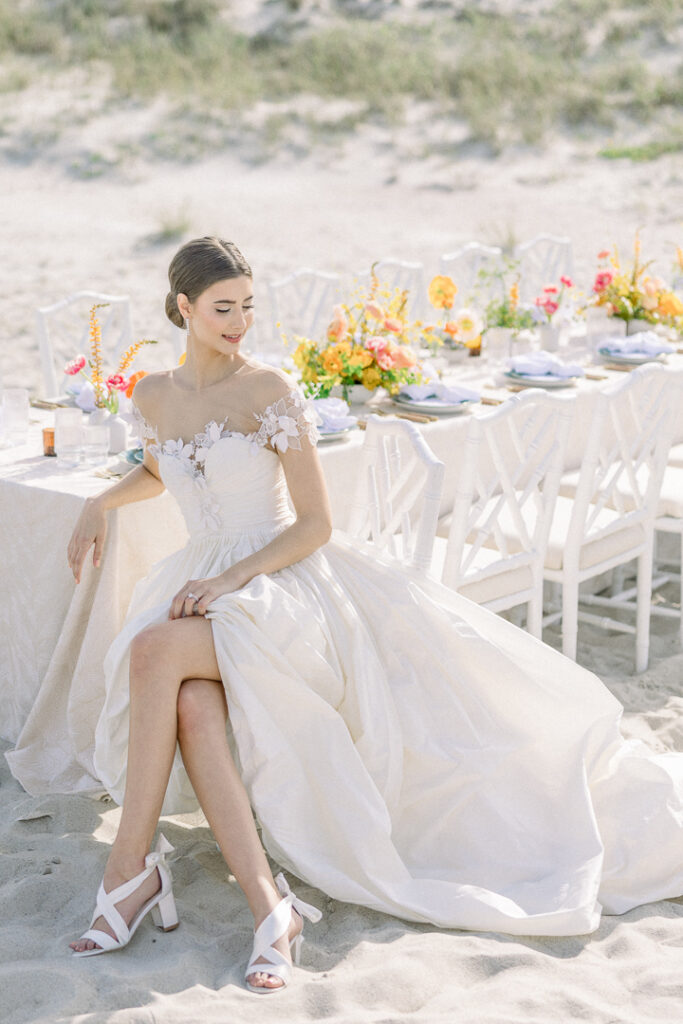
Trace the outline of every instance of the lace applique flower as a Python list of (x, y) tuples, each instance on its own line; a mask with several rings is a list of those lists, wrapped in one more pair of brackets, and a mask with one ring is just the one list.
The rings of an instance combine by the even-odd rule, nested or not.
[(292, 390), (285, 396), (268, 406), (262, 414), (254, 414), (260, 425), (253, 439), (255, 445), (262, 446), (270, 445), (274, 449), (284, 453), (290, 448), (296, 450), (302, 450), (301, 438), (307, 437), (311, 445), (315, 446), (319, 437), (319, 433), (316, 426), (316, 414), (299, 390)]

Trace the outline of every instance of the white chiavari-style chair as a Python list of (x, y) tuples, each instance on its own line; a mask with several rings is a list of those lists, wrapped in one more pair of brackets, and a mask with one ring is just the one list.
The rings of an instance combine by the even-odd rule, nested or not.
[(360, 468), (357, 487), (351, 505), (347, 534), (359, 541), (371, 544), (375, 549), (398, 559), (404, 564), (426, 573), (431, 561), (444, 477), (444, 464), (435, 456), (414, 424), (388, 417), (368, 416), (360, 459)]
[(63, 367), (80, 353), (86, 354), (89, 350), (89, 310), (95, 304), (103, 303), (103, 308), (98, 311), (98, 319), (102, 329), (102, 347), (103, 357), (107, 363), (116, 363), (133, 339), (129, 298), (90, 291), (79, 291), (51, 305), (36, 309), (36, 324), (42, 363), (43, 385), (46, 397), (57, 397), (63, 389)]
[[(561, 619), (563, 652), (575, 659), (579, 621), (636, 635), (636, 672), (646, 670), (649, 656), (649, 633), (655, 517), (674, 426), (674, 388), (672, 378), (661, 366), (637, 368), (614, 388), (598, 394), (581, 468), (563, 475), (551, 529), (544, 571), (545, 578), (562, 586), (562, 609), (546, 617), (545, 624)], [(621, 595), (579, 594), (580, 583), (635, 560), (636, 564), (635, 602), (626, 603)], [(635, 608), (636, 625), (579, 610), (579, 603), (616, 609)]]
[(513, 397), (493, 413), (470, 419), (464, 446), (464, 459), (460, 468), (453, 512), (440, 521), (432, 569), (433, 575), (463, 595), (496, 612), (527, 605), (527, 630), (540, 639), (543, 613), (543, 569), (546, 544), (559, 487), (574, 400), (530, 390)]
[[(654, 517), (655, 540), (652, 590), (658, 590), (669, 582), (675, 582), (681, 587), (678, 606), (667, 604), (662, 601), (652, 604), (651, 615), (674, 618), (678, 621), (680, 642), (683, 646), (683, 445), (677, 445), (670, 450), (655, 504)], [(626, 610), (635, 608), (634, 601), (637, 597), (637, 587), (628, 587), (616, 588), (608, 599), (599, 595), (590, 595), (585, 598), (586, 604), (605, 605)], [(670, 565), (657, 557), (657, 534), (678, 535), (680, 543), (680, 560), (678, 565)], [(683, 371), (667, 371), (666, 377), (672, 396), (672, 414), (683, 406)], [(618, 486), (620, 497), (629, 509), (633, 503), (631, 486), (624, 479)], [(640, 487), (644, 485), (644, 470), (640, 470)]]
[[(502, 248), (495, 246), (488, 246), (475, 242), (470, 242), (465, 245), (440, 257), (440, 273), (451, 277), (458, 289), (456, 298), (458, 307), (465, 305), (471, 300), (474, 290), (479, 282), (480, 271), (494, 274), (499, 267), (502, 256)], [(486, 286), (489, 291), (495, 291), (495, 281)]]
[(427, 307), (426, 290), (423, 263), (407, 261), (394, 258), (384, 258), (375, 262), (370, 270), (365, 270), (354, 275), (354, 281), (366, 288), (370, 286), (373, 272), (381, 285), (385, 285), (392, 289), (400, 289), (408, 292), (407, 307), (413, 317), (418, 317), (423, 315)]
[(332, 321), (334, 305), (342, 300), (342, 278), (339, 274), (301, 268), (288, 275), (268, 282), (271, 308), (272, 343), (278, 348), (282, 345), (282, 332), (289, 336), (300, 335), (321, 340), (328, 325)]
[(571, 238), (546, 234), (540, 234), (532, 239), (515, 247), (514, 257), (519, 263), (520, 282), (519, 280), (520, 297), (521, 303), (532, 303), (546, 285), (558, 284), (561, 276), (571, 277), (573, 273), (573, 254)]

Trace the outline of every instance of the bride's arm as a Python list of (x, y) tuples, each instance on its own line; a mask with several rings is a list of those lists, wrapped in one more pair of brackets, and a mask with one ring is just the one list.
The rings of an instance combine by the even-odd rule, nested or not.
[(107, 531), (107, 512), (111, 509), (130, 503), (153, 497), (163, 492), (164, 485), (159, 478), (155, 460), (145, 452), (145, 463), (137, 467), (120, 480), (117, 484), (95, 497), (87, 499), (72, 532), (67, 551), (68, 562), (77, 583), (80, 582), (82, 567), (88, 550), (94, 545), (93, 562), (95, 568), (99, 567)]
[(234, 591), (244, 586), (256, 575), (273, 573), (307, 557), (329, 540), (332, 528), (330, 506), (321, 465), (316, 448), (304, 437), (301, 450), (289, 448), (284, 453), (279, 452), (296, 517), (295, 522), (264, 547), (236, 563), (219, 576), (203, 580), (191, 580), (174, 598), (169, 615), (171, 619), (182, 617), (186, 604), (188, 591), (197, 596), (197, 613), (204, 614), (210, 603), (222, 594)]

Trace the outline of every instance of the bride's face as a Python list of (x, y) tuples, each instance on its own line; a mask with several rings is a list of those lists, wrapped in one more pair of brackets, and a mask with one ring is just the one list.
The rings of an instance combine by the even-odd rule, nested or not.
[(239, 351), (240, 345), (254, 318), (253, 289), (252, 281), (247, 275), (216, 282), (199, 295), (194, 303), (187, 303), (190, 323), (190, 330), (197, 342), (223, 354), (233, 354)]

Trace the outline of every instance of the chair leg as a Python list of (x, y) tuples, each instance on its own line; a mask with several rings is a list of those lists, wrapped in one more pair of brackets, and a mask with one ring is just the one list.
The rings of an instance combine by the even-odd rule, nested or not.
[(652, 567), (653, 557), (651, 545), (638, 557), (637, 570), (636, 647), (635, 668), (637, 673), (643, 672), (647, 669), (649, 657), (649, 641), (652, 591)]
[(533, 636), (542, 640), (543, 600), (542, 602), (542, 593), (540, 598), (537, 596), (528, 602), (527, 609), (527, 631)]
[(579, 587), (578, 580), (567, 581), (565, 576), (562, 588), (562, 650), (565, 655), (575, 661), (577, 650), (578, 618), (578, 601)]

